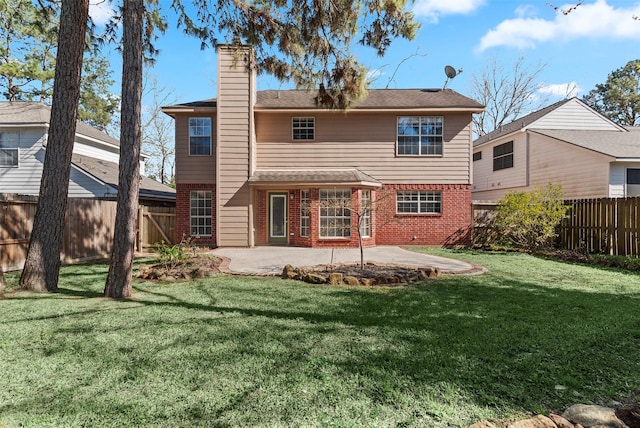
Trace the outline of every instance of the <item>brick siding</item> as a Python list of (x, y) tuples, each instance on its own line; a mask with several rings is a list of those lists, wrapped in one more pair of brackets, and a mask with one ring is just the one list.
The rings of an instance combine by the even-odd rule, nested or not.
[(190, 237), (190, 192), (194, 190), (204, 190), (211, 191), (212, 195), (212, 237), (199, 237), (194, 239), (195, 245), (212, 246), (216, 246), (216, 192), (216, 184), (177, 184), (176, 189), (176, 225), (175, 238), (177, 243), (184, 237)]

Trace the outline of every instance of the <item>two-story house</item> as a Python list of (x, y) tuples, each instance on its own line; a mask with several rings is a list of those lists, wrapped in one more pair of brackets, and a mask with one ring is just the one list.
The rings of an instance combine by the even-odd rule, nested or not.
[[(0, 102), (0, 193), (38, 196), (40, 187), (50, 121), (51, 108), (42, 102)], [(119, 141), (82, 122), (77, 121), (68, 194), (72, 197), (107, 199), (116, 199), (118, 184)], [(140, 201), (148, 205), (156, 204), (171, 205), (175, 204), (175, 190), (145, 176), (141, 176), (140, 189)], [(146, 155), (140, 157), (141, 173), (143, 175)]]
[(483, 111), (482, 105), (451, 90), (429, 89), (370, 90), (366, 96), (347, 111), (330, 110), (317, 105), (314, 92), (298, 90), (277, 90), (257, 91), (250, 50), (245, 48), (239, 58), (234, 47), (218, 46), (218, 98), (163, 107), (163, 111), (175, 119), (176, 139), (176, 186), (177, 236), (197, 237), (200, 244), (243, 247), (270, 244), (305, 246), (358, 246), (358, 223), (362, 232), (364, 245), (399, 244), (439, 245), (468, 243), (471, 225), (471, 170), (472, 114)]
[(620, 126), (600, 114), (577, 98), (563, 100), (526, 115), (475, 140), (473, 144), (473, 199), (477, 201), (496, 201), (513, 191), (529, 191), (550, 183), (563, 186), (564, 199), (569, 199), (636, 196), (640, 195), (640, 128)]

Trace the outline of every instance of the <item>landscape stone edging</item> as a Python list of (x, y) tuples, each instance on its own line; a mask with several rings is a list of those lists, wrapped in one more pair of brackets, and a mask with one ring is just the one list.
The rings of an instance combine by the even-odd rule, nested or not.
[(371, 274), (363, 275), (358, 275), (358, 272), (352, 272), (348, 275), (336, 271), (346, 268), (352, 268), (357, 265), (350, 263), (346, 263), (331, 265), (320, 265), (313, 267), (300, 267), (296, 268), (289, 264), (284, 266), (281, 278), (286, 279), (291, 279), (314, 284), (349, 285), (355, 286), (362, 285), (367, 286), (409, 284), (416, 282), (438, 277), (440, 273), (440, 269), (431, 267), (422, 267), (404, 266), (393, 264), (375, 263), (369, 261), (365, 264), (369, 266), (394, 268), (403, 272), (381, 273), (372, 278)]

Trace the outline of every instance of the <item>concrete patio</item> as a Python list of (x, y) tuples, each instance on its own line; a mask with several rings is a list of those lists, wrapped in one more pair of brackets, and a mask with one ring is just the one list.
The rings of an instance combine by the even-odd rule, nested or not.
[[(289, 264), (298, 267), (345, 263), (356, 263), (360, 261), (360, 250), (356, 248), (311, 248), (276, 246), (262, 246), (251, 248), (220, 248), (213, 250), (213, 254), (230, 259), (229, 270), (234, 273), (249, 274), (276, 275), (281, 273), (285, 265)], [(482, 268), (457, 260), (413, 252), (396, 246), (377, 246), (364, 249), (364, 260), (379, 263), (389, 263), (413, 267), (428, 267), (439, 268), (441, 273), (448, 274), (476, 273), (481, 272)]]

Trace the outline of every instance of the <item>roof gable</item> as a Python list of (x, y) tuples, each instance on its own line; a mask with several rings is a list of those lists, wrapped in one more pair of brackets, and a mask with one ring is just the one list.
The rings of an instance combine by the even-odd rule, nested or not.
[(536, 111), (515, 120), (475, 140), (473, 144), (476, 147), (487, 143), (496, 139), (513, 133), (519, 131), (529, 129), (550, 129), (585, 130), (624, 131), (624, 128), (617, 125), (597, 112), (582, 101), (574, 97), (574, 98), (562, 100)]

